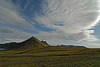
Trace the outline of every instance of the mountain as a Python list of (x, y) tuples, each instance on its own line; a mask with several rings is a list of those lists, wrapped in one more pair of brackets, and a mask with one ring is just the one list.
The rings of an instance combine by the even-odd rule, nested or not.
[(22, 42), (18, 43), (14, 42), (3, 44), (0, 45), (0, 48), (4, 48), (8, 50), (17, 49), (28, 49), (41, 48), (48, 46), (48, 44), (47, 44), (44, 42), (43, 42), (32, 36), (32, 37)]
[(40, 48), (48, 46), (47, 44), (42, 42), (36, 38), (32, 36), (32, 37), (18, 44), (22, 45), (23, 46), (19, 48)]
[(81, 46), (69, 45), (56, 45), (59, 46), (63, 46), (73, 48), (87, 48), (85, 46)]

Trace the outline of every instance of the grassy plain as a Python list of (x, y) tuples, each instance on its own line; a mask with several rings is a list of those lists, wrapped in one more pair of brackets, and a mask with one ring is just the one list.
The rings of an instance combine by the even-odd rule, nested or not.
[(84, 48), (71, 48), (59, 46), (47, 46), (49, 47), (39, 48), (34, 49), (20, 50), (14, 50), (4, 51), (0, 51), (0, 67), (100, 67), (100, 49), (96, 49)]

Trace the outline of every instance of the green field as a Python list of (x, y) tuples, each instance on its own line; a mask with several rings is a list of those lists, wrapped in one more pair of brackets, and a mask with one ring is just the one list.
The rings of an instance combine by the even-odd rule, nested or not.
[(96, 49), (84, 48), (71, 48), (59, 46), (49, 46), (47, 47), (34, 49), (20, 50), (14, 50), (4, 51), (0, 51), (0, 67), (100, 67), (100, 49)]

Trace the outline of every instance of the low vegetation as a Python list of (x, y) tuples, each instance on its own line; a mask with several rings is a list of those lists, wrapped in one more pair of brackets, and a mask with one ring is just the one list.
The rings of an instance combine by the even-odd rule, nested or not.
[(60, 46), (48, 46), (48, 47), (33, 49), (32, 51), (31, 49), (25, 50), (21, 51), (23, 50), (15, 51), (17, 50), (0, 51), (0, 67), (99, 67), (100, 65), (100, 49), (96, 49), (82, 48), (72, 48)]
[(7, 49), (5, 50), (1, 50), (0, 53), (0, 67), (100, 67), (100, 49), (95, 49), (85, 48), (81, 47), (83, 48), (76, 47), (60, 46), (49, 46), (46, 41), (40, 41), (36, 38), (35, 37), (31, 37), (31, 38), (27, 40), (20, 43), (15, 43), (1, 44), (0, 47), (4, 47)]

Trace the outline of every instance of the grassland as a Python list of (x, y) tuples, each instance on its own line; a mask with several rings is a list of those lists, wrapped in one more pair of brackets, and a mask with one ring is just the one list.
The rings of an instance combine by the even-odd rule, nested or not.
[(20, 50), (14, 50), (4, 51), (0, 51), (0, 67), (100, 67), (100, 49), (96, 49), (82, 48), (72, 48), (57, 46), (47, 46), (49, 47), (39, 48), (34, 49)]

